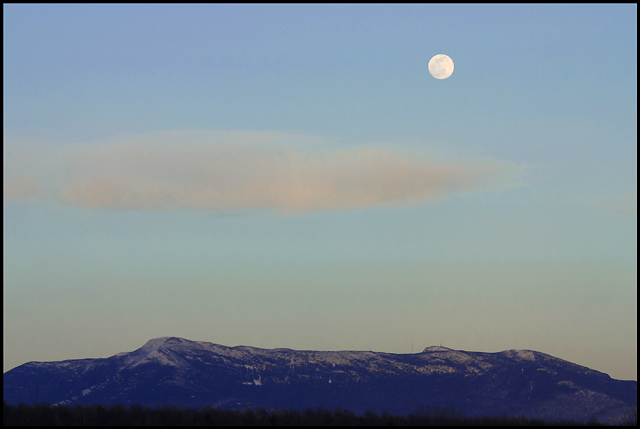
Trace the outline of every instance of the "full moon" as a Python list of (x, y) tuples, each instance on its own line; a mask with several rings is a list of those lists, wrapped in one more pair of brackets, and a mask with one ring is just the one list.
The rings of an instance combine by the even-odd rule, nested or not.
[(429, 71), (434, 78), (439, 79), (445, 79), (449, 77), (453, 73), (454, 69), (454, 64), (450, 57), (446, 55), (442, 54), (438, 54), (433, 57), (429, 62), (428, 67)]

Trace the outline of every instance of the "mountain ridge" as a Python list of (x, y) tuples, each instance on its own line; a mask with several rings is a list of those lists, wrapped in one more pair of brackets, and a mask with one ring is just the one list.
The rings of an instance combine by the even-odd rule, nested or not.
[(406, 414), (421, 406), (451, 406), (472, 415), (502, 413), (552, 419), (586, 420), (592, 416), (611, 423), (626, 409), (637, 404), (637, 381), (615, 380), (606, 374), (538, 351), (513, 349), (494, 353), (455, 350), (440, 346), (429, 346), (419, 353), (405, 354), (365, 351), (325, 351), (257, 348), (249, 346), (228, 346), (176, 337), (162, 337), (149, 340), (141, 348), (104, 358), (67, 360), (56, 362), (28, 362), (3, 374), (3, 394), (8, 403), (31, 402), (36, 386), (41, 400), (61, 404), (132, 404), (159, 405), (166, 404), (196, 407), (208, 405), (235, 408), (257, 407), (276, 408), (341, 407), (359, 412), (371, 409)]

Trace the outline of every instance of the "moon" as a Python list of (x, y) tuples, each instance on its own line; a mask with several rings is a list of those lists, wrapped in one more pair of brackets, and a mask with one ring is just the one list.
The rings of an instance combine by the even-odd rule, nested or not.
[(453, 73), (454, 69), (454, 64), (450, 57), (446, 55), (442, 54), (438, 54), (431, 58), (429, 62), (428, 67), (430, 73), (434, 78), (439, 79), (445, 79), (449, 77)]

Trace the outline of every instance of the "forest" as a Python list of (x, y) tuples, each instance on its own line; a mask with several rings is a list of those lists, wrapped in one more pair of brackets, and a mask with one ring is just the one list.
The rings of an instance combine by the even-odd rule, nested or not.
[[(300, 410), (286, 410), (282, 409), (268, 410), (263, 408), (236, 410), (212, 407), (206, 407), (198, 409), (164, 406), (154, 408), (135, 404), (130, 406), (120, 405), (109, 406), (95, 405), (88, 406), (80, 405), (75, 406), (40, 404), (29, 405), (22, 403), (14, 405), (3, 402), (3, 426), (26, 425), (69, 426), (117, 426), (121, 425), (142, 426), (316, 426), (509, 426), (603, 426), (595, 418), (583, 423), (568, 421), (550, 421), (521, 417), (500, 416), (468, 417), (464, 413), (448, 407), (420, 407), (408, 415), (396, 415), (385, 412), (380, 413), (370, 410), (360, 415), (341, 408), (330, 410), (319, 408)], [(633, 409), (619, 422), (619, 426), (637, 426), (637, 409)]]

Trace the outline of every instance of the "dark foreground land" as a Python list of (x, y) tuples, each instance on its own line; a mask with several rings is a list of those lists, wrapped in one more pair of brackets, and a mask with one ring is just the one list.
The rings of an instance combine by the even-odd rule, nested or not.
[[(155, 408), (138, 405), (127, 406), (119, 405), (106, 407), (99, 405), (86, 406), (80, 405), (75, 406), (27, 405), (23, 403), (16, 405), (10, 405), (5, 402), (3, 406), (3, 426), (26, 425), (67, 426), (103, 426), (122, 425), (145, 426), (216, 426), (220, 425), (231, 426), (367, 426), (516, 426), (602, 426), (597, 420), (592, 419), (585, 423), (578, 423), (570, 421), (549, 421), (519, 417), (496, 416), (486, 417), (467, 417), (462, 413), (450, 408), (421, 408), (406, 416), (389, 414), (385, 412), (378, 414), (370, 410), (359, 416), (345, 409), (328, 410), (321, 408), (302, 410), (266, 410), (262, 408), (256, 409), (235, 410), (207, 407), (198, 409), (171, 407), (166, 406)], [(618, 423), (622, 426), (637, 426), (637, 408)]]

